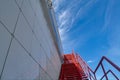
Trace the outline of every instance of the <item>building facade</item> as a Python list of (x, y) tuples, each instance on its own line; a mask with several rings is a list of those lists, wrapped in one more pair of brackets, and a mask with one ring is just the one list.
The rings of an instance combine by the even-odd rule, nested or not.
[(50, 1), (44, 0), (0, 0), (0, 80), (58, 80), (59, 77), (62, 60), (62, 49), (56, 22), (55, 23), (54, 12), (52, 8), (52, 3), (51, 5)]

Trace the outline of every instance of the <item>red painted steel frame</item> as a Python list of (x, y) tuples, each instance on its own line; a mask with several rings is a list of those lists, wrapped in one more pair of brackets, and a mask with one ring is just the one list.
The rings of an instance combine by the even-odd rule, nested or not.
[(86, 77), (87, 78), (89, 78), (89, 80), (97, 80), (96, 75), (97, 70), (98, 72), (99, 67), (101, 67), (103, 71), (104, 74), (103, 75), (100, 80), (102, 80), (105, 76), (106, 80), (108, 80), (108, 78), (107, 74), (110, 73), (117, 79), (115, 80), (119, 80), (119, 79), (113, 71), (109, 69), (106, 73), (106, 71), (103, 64), (104, 59), (106, 61), (111, 65), (118, 71), (120, 72), (120, 67), (115, 64), (110, 60), (104, 56), (102, 57), (100, 61), (95, 70), (94, 72), (90, 67), (89, 67), (87, 63), (85, 63), (85, 61), (77, 54), (76, 54), (73, 52), (72, 54), (68, 54), (64, 55), (64, 62), (62, 66), (60, 77), (60, 80), (75, 80), (73, 79), (66, 79), (68, 78), (64, 79), (65, 72), (72, 73), (68, 71), (72, 71), (70, 70), (63, 69), (66, 67), (64, 66), (66, 65), (70, 65), (65, 68), (67, 68), (71, 69), (74, 67), (69, 67), (74, 65), (72, 64), (74, 64), (75, 69), (78, 70), (79, 73), (82, 73), (82, 74), (79, 74), (79, 79), (74, 79), (77, 80), (83, 80), (81, 79), (86, 80), (82, 78), (82, 76), (83, 74), (83, 72)]
[(87, 78), (87, 76), (85, 75), (83, 70), (79, 63), (76, 55), (72, 53), (73, 54), (68, 54), (64, 55), (64, 63), (62, 64), (62, 68), (60, 78), (60, 80), (75, 80), (73, 79), (78, 80), (82, 80), (83, 76), (85, 77), (83, 78)]

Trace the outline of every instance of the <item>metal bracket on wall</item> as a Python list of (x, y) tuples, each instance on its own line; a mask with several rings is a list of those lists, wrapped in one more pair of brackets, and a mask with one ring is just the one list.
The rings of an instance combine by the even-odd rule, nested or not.
[(51, 0), (47, 0), (48, 7), (51, 8), (52, 8), (53, 4), (52, 6), (52, 1)]

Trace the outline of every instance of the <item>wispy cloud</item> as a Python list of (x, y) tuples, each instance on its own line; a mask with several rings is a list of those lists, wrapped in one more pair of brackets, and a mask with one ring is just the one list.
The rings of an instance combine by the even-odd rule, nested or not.
[[(89, 1), (85, 0), (86, 1), (78, 0), (80, 1), (76, 0), (73, 0), (72, 2), (72, 0), (68, 2), (67, 0), (64, 4), (66, 4), (66, 6), (64, 5), (62, 5), (62, 3), (65, 1), (61, 0), (53, 0), (54, 5), (57, 17), (57, 21), (59, 26), (59, 31), (63, 46), (65, 52), (69, 52), (74, 48), (76, 48), (79, 44), (79, 46), (84, 44), (87, 39), (88, 41), (88, 36), (86, 36), (83, 34), (85, 36), (79, 35), (81, 36), (73, 39), (75, 40), (72, 40), (70, 35), (68, 33), (72, 28), (78, 18), (79, 19), (81, 16), (82, 18), (85, 11), (86, 10), (90, 7), (93, 2), (94, 4), (94, 0)], [(61, 5), (64, 7), (62, 8), (60, 8)], [(75, 3), (77, 4), (72, 4)]]
[(57, 11), (60, 5), (63, 0), (52, 0), (52, 3), (53, 1), (55, 11)]
[[(91, 4), (93, 4), (97, 1), (95, 0), (91, 0), (85, 3), (84, 1), (80, 2), (82, 3), (78, 5), (80, 5), (78, 11), (77, 10), (75, 18), (77, 18), (83, 16), (86, 12), (88, 10), (92, 7), (90, 6), (94, 6)], [(84, 5), (83, 6), (83, 4), (84, 4)]]
[(69, 17), (70, 15), (68, 10), (66, 10), (60, 13), (59, 14), (58, 16), (59, 28), (61, 28), (65, 27), (66, 28), (65, 26), (69, 20)]
[(112, 27), (111, 28), (111, 33), (109, 33), (108, 40), (109, 47), (108, 50), (108, 54), (112, 55), (113, 56), (120, 56), (120, 34), (119, 36), (120, 32), (120, 27), (119, 26), (120, 22), (119, 24), (117, 24)]
[[(119, 6), (119, 4), (117, 5), (113, 4), (118, 0), (114, 1), (106, 0), (105, 1), (97, 0), (68, 0), (70, 1), (64, 0), (53, 0), (54, 4), (55, 12), (56, 12), (57, 20), (59, 28), (60, 35), (62, 42), (62, 43), (64, 50), (65, 53), (69, 53), (74, 49), (82, 54), (82, 56), (86, 56), (90, 57), (91, 56), (90, 52), (92, 53), (94, 58), (90, 60), (88, 59), (90, 58), (85, 58), (86, 62), (92, 66), (95, 67), (91, 64), (93, 63), (97, 65), (97, 61), (98, 62), (94, 57), (99, 58), (104, 55), (107, 56), (112, 56), (117, 57), (115, 56), (120, 56), (120, 26), (119, 28), (120, 19), (119, 15), (113, 15), (117, 13), (120, 13), (118, 8), (115, 7)], [(113, 16), (115, 18), (112, 20)], [(101, 46), (104, 46), (102, 49)], [(116, 12), (113, 11), (117, 10), (116, 11)], [(117, 19), (118, 16), (119, 19)], [(119, 23), (115, 23), (118, 22), (119, 22)], [(97, 56), (95, 55), (98, 54)], [(117, 24), (119, 25), (116, 25)], [(94, 45), (91, 45), (92, 44)], [(88, 50), (85, 50), (86, 49)]]
[(88, 63), (93, 63), (95, 61), (90, 60), (88, 61), (86, 62)]
[(59, 31), (62, 42), (67, 39), (67, 35), (65, 35), (65, 30), (62, 26), (60, 29), (59, 27)]
[(115, 1), (108, 1), (108, 2), (106, 6), (106, 10), (104, 12), (105, 16), (104, 17), (104, 26), (103, 27), (102, 32), (106, 30), (109, 26), (111, 18), (112, 9), (114, 2)]

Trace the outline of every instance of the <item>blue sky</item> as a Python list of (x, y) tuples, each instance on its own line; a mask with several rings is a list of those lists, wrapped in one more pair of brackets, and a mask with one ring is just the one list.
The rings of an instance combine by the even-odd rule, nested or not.
[(57, 20), (59, 26), (59, 30), (62, 43), (64, 51), (64, 53), (71, 53), (72, 49), (74, 49), (74, 51), (79, 53), (86, 62), (88, 62), (88, 63), (92, 69), (95, 69), (100, 59), (103, 55), (107, 57), (120, 66), (120, 0), (53, 0), (54, 6), (55, 11)]

